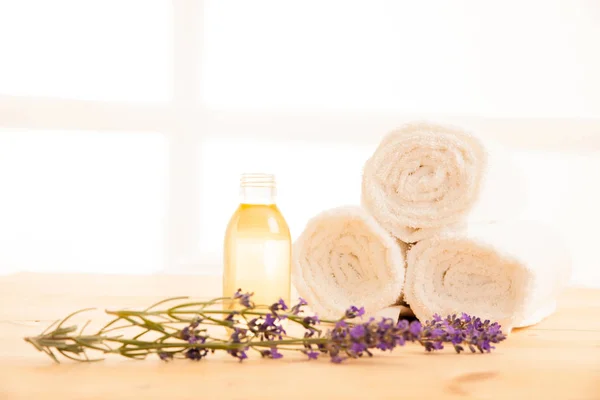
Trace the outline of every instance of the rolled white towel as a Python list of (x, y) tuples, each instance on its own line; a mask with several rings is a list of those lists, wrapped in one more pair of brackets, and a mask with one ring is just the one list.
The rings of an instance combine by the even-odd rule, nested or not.
[(518, 174), (509, 159), (497, 144), (488, 143), (486, 148), (479, 139), (458, 128), (423, 122), (417, 122), (404, 126), (386, 135), (364, 167), (362, 185), (362, 204), (387, 231), (404, 242), (411, 243), (433, 236), (446, 229), (456, 229), (464, 226), (468, 214), (475, 209), (474, 221), (492, 221), (514, 214), (524, 199)]
[(304, 231), (294, 244), (292, 273), (294, 285), (299, 295), (307, 300), (313, 310), (323, 318), (339, 318), (350, 305), (364, 306), (367, 313), (375, 312), (393, 304), (403, 287), (405, 268), (405, 260), (399, 243), (383, 229), (361, 207), (347, 206), (324, 211), (309, 221)]
[(558, 295), (568, 280), (570, 273), (570, 256), (562, 240), (547, 227), (533, 221), (511, 221), (500, 223), (470, 226), (465, 234), (445, 234), (419, 242), (408, 251), (405, 290), (405, 298), (418, 318), (422, 320), (430, 319), (435, 312), (443, 316), (462, 312), (499, 322), (507, 332), (514, 327), (522, 327), (537, 323), (555, 311)]

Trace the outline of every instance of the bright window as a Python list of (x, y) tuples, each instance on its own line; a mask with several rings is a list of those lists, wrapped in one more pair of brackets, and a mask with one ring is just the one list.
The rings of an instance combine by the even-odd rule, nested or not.
[(166, 102), (170, 100), (172, 87), (172, 3), (168, 0), (51, 0), (21, 0), (0, 2), (0, 94), (66, 98), (86, 100)]
[(163, 269), (165, 196), (167, 189), (167, 144), (161, 134), (93, 132), (32, 131), (0, 130), (0, 186), (2, 190), (0, 213), (0, 265), (4, 272), (17, 270), (63, 272), (95, 271), (116, 274), (122, 270), (132, 272), (151, 272)]
[(359, 1), (193, 0), (19, 0), (0, 3), (0, 271), (65, 271), (127, 273), (220, 271), (224, 227), (237, 204), (239, 173), (257, 171), (276, 173), (280, 205), (296, 238), (308, 218), (327, 207), (359, 203), (361, 166), (385, 133), (406, 121), (422, 117), (466, 127), (518, 150), (515, 158), (524, 171), (531, 203), (525, 213), (562, 228), (575, 257), (574, 281), (600, 285), (597, 269), (592, 264), (599, 191), (590, 183), (600, 180), (600, 29), (600, 6), (594, 1), (506, 1), (501, 4), (472, 0), (419, 2), (389, 0)]

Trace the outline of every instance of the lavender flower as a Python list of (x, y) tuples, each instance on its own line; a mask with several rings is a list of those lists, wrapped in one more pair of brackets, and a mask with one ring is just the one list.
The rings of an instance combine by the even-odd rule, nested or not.
[(276, 359), (282, 358), (284, 356), (280, 353), (279, 353), (276, 347), (273, 347), (271, 350), (271, 358)]
[(248, 323), (248, 328), (259, 340), (274, 340), (277, 338), (282, 341), (283, 335), (287, 334), (283, 326), (279, 323), (280, 319), (276, 314), (269, 313), (262, 317), (253, 318)]
[(366, 334), (366, 330), (364, 326), (362, 325), (358, 325), (350, 329), (350, 336), (354, 339), (359, 339), (365, 335)]
[(347, 357), (342, 357), (338, 355), (336, 355), (331, 357), (331, 362), (335, 363), (339, 363), (343, 362), (346, 358)]
[(363, 316), (365, 314), (365, 310), (364, 307), (357, 308), (356, 306), (352, 306), (346, 310), (345, 314), (345, 318), (350, 319)]
[(200, 344), (205, 343), (207, 337), (200, 334), (200, 331), (196, 329), (200, 324), (199, 320), (194, 320), (190, 325), (183, 328), (179, 333), (179, 337), (185, 341), (191, 344)]
[(272, 304), (269, 308), (270, 311), (280, 320), (287, 318), (285, 315), (278, 313), (280, 311), (284, 311), (288, 310), (288, 307), (284, 300), (280, 298), (277, 302)]
[(302, 307), (308, 305), (308, 304), (304, 299), (300, 297), (297, 304), (296, 304), (291, 308), (291, 312), (293, 315), (297, 315), (301, 313), (302, 311)]
[(205, 357), (208, 353), (208, 350), (204, 348), (190, 348), (184, 352), (184, 354), (185, 358), (196, 361), (198, 361)]
[(335, 327), (329, 334), (331, 341), (327, 346), (332, 362), (338, 363), (344, 360), (340, 355), (341, 351), (351, 358), (358, 358), (365, 354), (371, 356), (372, 354), (370, 350), (377, 349), (384, 351), (394, 349), (395, 347), (404, 345), (407, 340), (416, 341), (420, 332), (416, 330), (421, 325), (411, 324), (404, 320), (395, 325), (391, 319), (383, 319), (379, 321), (372, 318), (367, 322), (355, 325), (351, 325), (342, 320), (336, 323)]
[(282, 354), (278, 351), (277, 347), (273, 347), (269, 350), (264, 350), (260, 351), (262, 357), (265, 357), (274, 359), (278, 359), (283, 358), (283, 354)]
[(242, 293), (242, 289), (238, 289), (236, 293), (234, 294), (233, 298), (235, 299), (239, 299), (239, 303), (245, 307), (248, 308), (253, 309), (255, 306), (251, 299), (254, 293), (252, 292)]
[(236, 310), (229, 312), (229, 313), (223, 320), (224, 325), (229, 327), (233, 327), (239, 324), (239, 320), (235, 319), (235, 316), (240, 314)]
[(310, 328), (311, 325), (317, 325), (320, 321), (320, 320), (317, 315), (313, 315), (315, 316), (308, 316), (306, 317), (302, 320), (304, 324), (307, 328)]
[(249, 347), (247, 346), (237, 346), (237, 345), (244, 343), (246, 343), (247, 335), (248, 330), (241, 328), (236, 327), (233, 331), (230, 336), (230, 343), (236, 346), (231, 348), (227, 350), (227, 353), (234, 357), (239, 359), (241, 361), (247, 358), (246, 350), (247, 351)]
[(179, 335), (182, 340), (188, 341), (190, 337), (190, 328), (188, 327), (186, 327), (181, 330)]
[(278, 303), (280, 307), (280, 309), (284, 311), (288, 309), (288, 307), (284, 301), (284, 300), (280, 298), (278, 302)]
[(227, 350), (227, 353), (240, 360), (240, 362), (248, 358), (246, 352), (248, 349), (248, 347), (246, 347), (241, 350), (239, 349), (233, 349)]
[(422, 330), (422, 341), (427, 351), (437, 350), (443, 348), (443, 343), (451, 343), (457, 353), (464, 351), (464, 345), (467, 345), (472, 352), (480, 351), (481, 353), (490, 351), (495, 348), (491, 343), (498, 343), (506, 339), (506, 335), (502, 334), (501, 327), (498, 323), (491, 323), (488, 319), (482, 322), (480, 318), (475, 318), (464, 313), (459, 317), (452, 315), (443, 320), (439, 315), (434, 315), (432, 321), (427, 321)]
[[(443, 320), (438, 316), (434, 316), (433, 321), (427, 321), (424, 326), (418, 321), (401, 320), (395, 325), (391, 319), (384, 318), (378, 321), (373, 318), (366, 322), (359, 324), (349, 324), (342, 320), (337, 322), (335, 327), (327, 334), (331, 341), (324, 346), (329, 354), (332, 362), (337, 363), (343, 361), (342, 352), (350, 358), (357, 358), (366, 355), (372, 356), (371, 350), (391, 351), (398, 346), (403, 346), (407, 341), (421, 343), (427, 352), (444, 349), (444, 343), (451, 343), (459, 354), (464, 349), (462, 345), (467, 345), (473, 351), (488, 352), (494, 348), (490, 343), (498, 343), (506, 338), (497, 323), (491, 323), (487, 320), (483, 322), (479, 319), (464, 314), (458, 319), (456, 315), (450, 316)], [(345, 315), (358, 315), (360, 310), (355, 307), (350, 307)]]
[[(132, 358), (143, 358), (150, 354), (156, 354), (161, 360), (168, 361), (177, 357), (197, 361), (205, 359), (209, 352), (224, 351), (241, 362), (248, 357), (248, 349), (257, 350), (263, 357), (278, 359), (283, 357), (282, 350), (295, 350), (303, 353), (311, 360), (318, 359), (320, 355), (327, 355), (331, 362), (340, 363), (347, 359), (373, 355), (374, 350), (391, 351), (407, 342), (420, 343), (428, 353), (452, 345), (458, 354), (467, 348), (474, 352), (490, 352), (494, 345), (506, 339), (499, 324), (464, 314), (449, 316), (445, 318), (435, 315), (427, 322), (401, 320), (396, 323), (390, 318), (351, 321), (365, 314), (364, 308), (352, 306), (337, 320), (323, 320), (331, 327), (325, 330), (318, 325), (322, 322), (317, 315), (301, 315), (306, 302), (302, 298), (288, 311), (288, 305), (281, 299), (273, 304), (256, 306), (251, 300), (252, 293), (243, 293), (239, 289), (231, 299), (219, 298), (204, 302), (187, 302), (164, 309), (156, 309), (162, 304), (173, 299), (164, 300), (142, 311), (124, 310), (106, 311), (115, 318), (94, 334), (84, 334), (74, 326), (66, 326), (62, 320), (56, 327), (36, 336), (24, 339), (50, 356), (58, 363), (57, 353), (78, 361), (91, 361), (87, 351), (115, 353)], [(229, 336), (225, 340), (221, 337), (211, 336), (203, 324), (211, 324), (229, 328)], [(282, 324), (284, 317), (291, 323), (304, 328), (304, 333), (297, 336), (287, 334)], [(130, 321), (132, 325), (124, 335), (109, 333), (126, 327), (113, 326), (121, 320)], [(220, 307), (235, 299), (246, 308), (229, 311)], [(138, 329), (138, 333), (127, 336), (129, 329)], [(151, 330), (153, 336), (145, 338)]]

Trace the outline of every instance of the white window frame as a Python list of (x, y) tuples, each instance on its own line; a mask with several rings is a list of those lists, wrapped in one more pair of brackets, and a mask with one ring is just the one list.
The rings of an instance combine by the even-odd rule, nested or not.
[[(203, 0), (173, 0), (173, 96), (171, 102), (160, 105), (92, 101), (0, 95), (0, 128), (161, 132), (167, 137), (169, 148), (169, 185), (167, 219), (165, 231), (166, 258), (164, 263), (166, 271), (183, 268), (204, 261), (195, 259), (199, 233), (201, 192), (201, 175), (198, 166), (200, 144), (205, 138), (228, 135), (233, 139), (251, 134), (274, 140), (298, 139), (315, 141), (330, 140), (374, 143), (390, 129), (406, 121), (424, 117), (390, 112), (381, 113), (329, 112), (270, 112), (214, 110), (203, 106), (200, 101), (203, 48)], [(594, 119), (502, 118), (435, 116), (427, 115), (428, 118), (464, 126), (482, 132), (507, 144), (522, 148), (565, 150), (582, 150), (599, 149), (600, 120)], [(545, 132), (544, 143), (539, 143), (540, 135), (526, 135), (532, 131)]]

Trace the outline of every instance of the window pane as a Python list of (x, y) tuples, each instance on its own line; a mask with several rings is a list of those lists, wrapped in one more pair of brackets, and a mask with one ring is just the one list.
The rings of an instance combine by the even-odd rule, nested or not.
[(157, 271), (163, 267), (164, 239), (163, 217), (165, 208), (167, 161), (166, 142), (161, 134), (133, 133), (34, 131), (0, 131), (0, 186), (2, 190), (0, 207), (0, 273), (19, 271), (141, 273)]
[(204, 102), (214, 108), (307, 109), (350, 109), (391, 110), (399, 112), (471, 114), (494, 116), (600, 116), (600, 54), (598, 50), (600, 3), (593, 1), (526, 1), (481, 2), (476, 0), (420, 2), (416, 1), (319, 1), (285, 2), (274, 0), (260, 0), (249, 2), (230, 0), (207, 0), (205, 13)]
[(360, 200), (360, 180), (363, 163), (373, 150), (370, 146), (338, 143), (315, 143), (296, 141), (280, 141), (237, 139), (210, 139), (202, 142), (200, 165), (202, 179), (200, 221), (200, 248), (202, 264), (221, 265), (224, 233), (229, 220), (239, 203), (239, 175), (244, 172), (266, 172), (275, 174), (277, 182), (277, 202), (290, 228), (293, 240), (301, 233), (308, 219), (325, 208), (348, 204), (358, 204)]
[(171, 0), (52, 0), (0, 1), (0, 94), (42, 96), (92, 100), (141, 101), (168, 101), (171, 95), (171, 39), (172, 19)]

